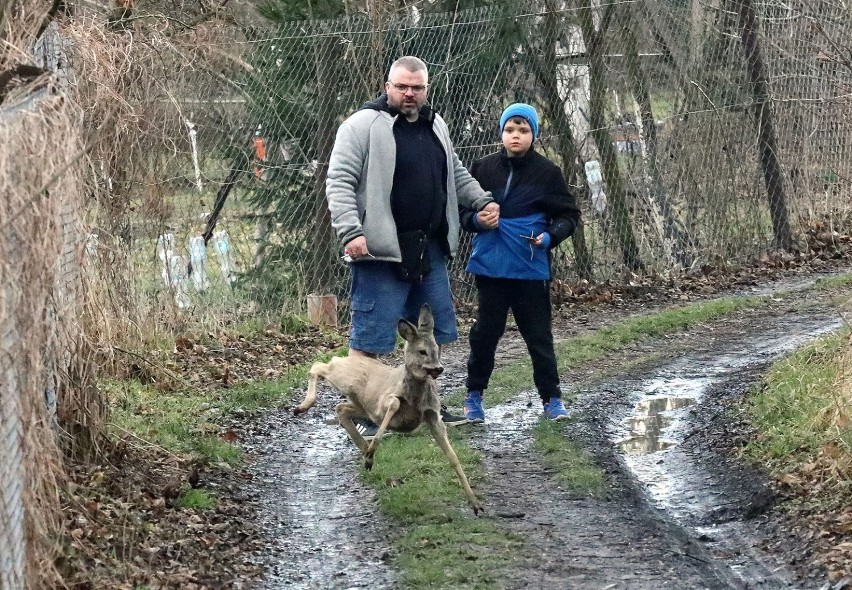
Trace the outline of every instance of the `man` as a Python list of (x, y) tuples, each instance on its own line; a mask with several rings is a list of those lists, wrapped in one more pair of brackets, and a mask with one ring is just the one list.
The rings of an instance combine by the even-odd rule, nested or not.
[[(378, 99), (367, 103), (340, 125), (331, 155), (326, 190), (332, 224), (351, 264), (352, 278), (350, 355), (374, 356), (391, 352), (396, 344), (396, 325), (400, 317), (416, 322), (422, 304), (429, 303), (435, 319), (435, 338), (439, 345), (457, 340), (458, 333), (446, 262), (455, 254), (459, 239), (458, 204), (475, 211), (486, 210), (485, 223), (498, 224), (499, 207), (469, 174), (456, 155), (445, 121), (428, 106), (428, 70), (423, 60), (408, 55), (397, 60), (390, 69), (384, 92)], [(443, 413), (446, 424), (463, 424), (467, 419)]]

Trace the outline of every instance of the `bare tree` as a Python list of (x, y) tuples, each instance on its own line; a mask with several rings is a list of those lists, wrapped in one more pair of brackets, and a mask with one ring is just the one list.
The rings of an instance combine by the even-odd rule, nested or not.
[(689, 237), (683, 228), (675, 210), (671, 205), (658, 164), (658, 148), (656, 124), (652, 108), (649, 90), (650, 86), (646, 74), (642, 68), (639, 57), (637, 37), (635, 30), (639, 22), (638, 12), (628, 3), (623, 26), (625, 56), (630, 86), (635, 100), (639, 107), (646, 160), (650, 179), (650, 192), (649, 197), (662, 216), (664, 237), (671, 245), (672, 254), (681, 266), (687, 268), (691, 266), (693, 259), (690, 249)]
[[(562, 27), (559, 5), (555, 0), (545, 0), (545, 14), (544, 33), (541, 47), (534, 47), (528, 34), (524, 39), (526, 52), (536, 78), (542, 89), (542, 96), (544, 111), (557, 138), (556, 147), (561, 161), (563, 173), (569, 186), (585, 188), (585, 183), (578, 157), (575, 138), (558, 89), (557, 80), (558, 71), (556, 67), (557, 61), (556, 49)], [(593, 280), (592, 258), (586, 243), (584, 227), (581, 220), (572, 237), (578, 275), (581, 279)]]
[(613, 4), (608, 5), (604, 10), (599, 28), (595, 28), (594, 20), (595, 16), (590, 0), (579, 0), (579, 18), (589, 64), (589, 117), (592, 135), (596, 143), (601, 161), (602, 174), (607, 185), (615, 234), (621, 253), (624, 265), (632, 271), (644, 270), (645, 266), (641, 259), (631, 224), (623, 180), (620, 172), (616, 153), (609, 134), (609, 128), (605, 116), (605, 59), (604, 52), (605, 34), (613, 16)]
[(783, 183), (783, 175), (777, 155), (777, 145), (774, 127), (774, 120), (768, 93), (767, 82), (757, 30), (755, 14), (751, 0), (740, 0), (739, 20), (743, 47), (745, 51), (749, 80), (751, 84), (754, 99), (756, 124), (758, 128), (758, 147), (767, 193), (774, 234), (774, 243), (777, 248), (789, 250), (793, 244)]
[[(325, 183), (336, 130), (336, 106), (333, 102), (321, 101), (317, 115), (318, 126), (317, 131), (318, 142), (317, 165), (315, 173), (314, 204), (314, 223), (315, 235), (313, 236), (312, 261), (309, 272), (309, 289), (320, 294), (329, 292), (331, 286), (326, 284), (330, 277), (328, 270), (335, 262), (336, 253), (336, 240), (332, 231), (331, 220), (325, 193)], [(333, 36), (329, 35), (319, 39), (314, 46), (318, 95), (333, 96), (337, 77), (335, 67), (341, 60), (339, 45)]]

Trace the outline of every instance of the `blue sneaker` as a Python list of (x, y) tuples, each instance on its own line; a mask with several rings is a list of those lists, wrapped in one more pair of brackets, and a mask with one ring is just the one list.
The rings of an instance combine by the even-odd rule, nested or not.
[(554, 421), (565, 420), (570, 418), (570, 413), (564, 406), (561, 397), (551, 397), (550, 401), (544, 404), (544, 412), (547, 418)]
[(470, 423), (483, 423), (485, 419), (484, 411), (482, 403), (482, 392), (473, 390), (467, 393), (464, 398), (464, 414)]

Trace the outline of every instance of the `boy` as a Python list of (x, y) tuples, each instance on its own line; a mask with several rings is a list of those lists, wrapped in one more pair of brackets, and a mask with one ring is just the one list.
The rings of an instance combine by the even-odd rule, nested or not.
[(465, 416), (471, 422), (484, 423), (482, 398), (494, 367), (496, 347), (505, 330), (508, 311), (512, 312), (531, 357), (535, 384), (541, 398), (545, 415), (552, 420), (568, 419), (569, 415), (562, 402), (551, 325), (550, 280), (550, 250), (572, 234), (579, 221), (580, 212), (559, 168), (534, 150), (532, 145), (539, 132), (538, 115), (529, 104), (517, 103), (506, 108), (500, 119), (503, 149), (472, 164), (471, 173), (485, 191), (490, 191), (500, 207), (499, 222), (487, 211), (460, 210), (461, 226), (474, 233), (472, 253), (466, 270), (474, 275), (478, 293), (477, 318), (469, 334), (470, 354), (467, 365), (467, 393), (464, 403)]

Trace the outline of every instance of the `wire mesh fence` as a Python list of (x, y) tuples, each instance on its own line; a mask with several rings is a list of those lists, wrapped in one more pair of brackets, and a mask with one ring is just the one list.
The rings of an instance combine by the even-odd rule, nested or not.
[[(122, 203), (103, 230), (126, 258), (128, 281), (140, 306), (179, 305), (207, 318), (224, 320), (263, 309), (303, 312), (308, 293), (337, 294), (344, 319), (348, 274), (330, 226), (324, 196), (324, 181), (336, 126), (347, 116), (381, 91), (390, 63), (400, 55), (416, 54), (430, 65), (429, 100), (447, 121), (461, 160), (467, 164), (499, 148), (497, 122), (505, 105), (520, 100), (538, 107), (543, 129), (537, 148), (561, 166), (584, 211), (584, 226), (554, 256), (555, 281), (620, 280), (632, 273), (670, 277), (710, 266), (736, 265), (780, 247), (808, 249), (807, 232), (815, 227), (841, 229), (849, 225), (849, 85), (852, 68), (845, 57), (849, 28), (842, 2), (786, 3), (721, 0), (717, 2), (509, 3), (453, 12), (434, 12), (432, 5), (347, 14), (334, 19), (282, 23), (276, 30), (220, 31), (164, 48), (133, 37), (138, 75), (150, 81), (132, 97), (137, 126), (150, 141), (135, 144), (132, 167), (105, 156), (95, 161), (105, 202)], [(471, 298), (470, 282), (464, 271), (467, 241), (451, 266), (456, 295), (462, 300)], [(129, 45), (129, 34), (116, 34), (110, 43)]]
[(6, 76), (0, 89), (0, 172), (0, 340), (0, 505), (0, 588), (7, 590), (54, 587), (57, 582), (56, 561), (59, 525), (58, 489), (63, 473), (60, 448), (75, 450), (84, 430), (89, 444), (95, 439), (103, 418), (102, 405), (92, 384), (79, 377), (91, 373), (79, 366), (89, 360), (81, 356), (83, 293), (83, 228), (82, 217), (84, 158), (80, 136), (81, 111), (68, 100), (59, 67), (63, 42), (55, 26), (48, 27), (31, 48), (35, 78), (20, 83)]
[[(51, 306), (51, 297), (61, 298), (60, 258), (62, 202), (44, 203), (50, 195), (33, 196), (45, 179), (36, 168), (29, 165), (7, 144), (0, 151), (0, 167), (4, 172), (0, 185), (2, 200), (0, 216), (0, 275), (3, 279), (0, 291), (0, 335), (3, 353), (0, 357), (0, 531), (0, 587), (11, 589), (34, 587), (49, 577), (52, 567), (38, 568), (52, 551), (52, 543), (45, 533), (46, 522), (55, 517), (50, 505), (55, 492), (44, 495), (43, 483), (55, 479), (58, 458), (55, 434), (51, 429), (46, 393), (54, 376), (49, 373), (48, 366), (59, 351), (52, 349), (53, 336), (59, 332), (58, 325), (48, 318), (60, 310)], [(46, 122), (40, 108), (56, 106), (56, 98), (47, 89), (0, 111), (0, 136), (21, 138), (40, 130)]]

